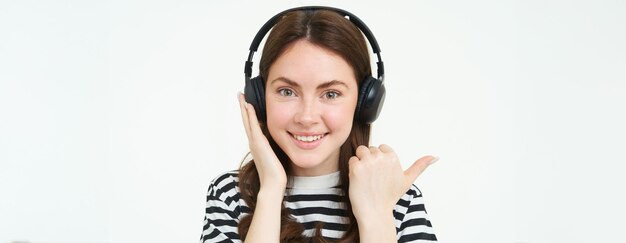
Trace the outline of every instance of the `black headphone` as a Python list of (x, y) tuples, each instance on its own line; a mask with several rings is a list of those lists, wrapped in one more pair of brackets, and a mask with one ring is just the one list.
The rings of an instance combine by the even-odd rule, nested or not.
[(320, 6), (307, 6), (294, 8), (283, 11), (271, 18), (263, 25), (254, 38), (249, 50), (250, 50), (247, 61), (245, 63), (245, 87), (244, 89), (246, 101), (254, 106), (259, 121), (266, 121), (266, 115), (264, 82), (263, 77), (259, 76), (251, 78), (252, 68), (252, 58), (262, 40), (269, 31), (284, 14), (288, 12), (304, 10), (308, 11), (319, 10), (329, 10), (340, 14), (347, 18), (365, 35), (378, 59), (377, 66), (378, 79), (369, 76), (362, 80), (355, 112), (355, 121), (366, 124), (371, 124), (378, 116), (383, 105), (385, 96), (384, 77), (384, 66), (382, 61), (378, 44), (374, 36), (367, 26), (356, 16), (344, 10), (336, 8)]

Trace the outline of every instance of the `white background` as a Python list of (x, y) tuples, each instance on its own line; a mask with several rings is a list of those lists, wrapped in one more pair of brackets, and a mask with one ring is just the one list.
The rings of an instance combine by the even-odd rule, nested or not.
[(428, 169), (416, 182), (423, 191), (433, 225), (441, 242), (539, 243), (544, 242), (623, 242), (624, 169), (626, 142), (626, 3), (622, 1), (339, 1), (289, 1), (256, 3), (245, 1), (14, 1), (0, 1), (0, 242), (153, 242), (197, 242), (201, 234), (206, 188), (216, 174), (236, 168), (248, 149), (235, 96), (243, 87), (243, 64), (253, 35), (267, 19), (285, 8), (302, 5), (331, 5), (347, 9), (364, 20), (378, 38), (386, 66), (387, 99), (382, 114), (373, 129), (373, 144), (391, 144), (406, 167), (425, 153), (440, 156), (440, 161)]

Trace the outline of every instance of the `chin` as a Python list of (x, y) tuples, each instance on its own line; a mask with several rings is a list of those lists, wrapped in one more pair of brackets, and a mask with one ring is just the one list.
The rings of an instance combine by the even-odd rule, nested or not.
[(321, 165), (322, 163), (319, 156), (309, 156), (297, 155), (295, 156), (289, 156), (293, 164), (298, 167), (304, 169), (308, 169), (315, 168)]
[(337, 170), (337, 164), (329, 164), (328, 160), (321, 159), (326, 157), (315, 154), (311, 154), (310, 156), (300, 154), (295, 156), (290, 156), (292, 163), (292, 171), (294, 175), (299, 176), (311, 176), (327, 174), (333, 172)]

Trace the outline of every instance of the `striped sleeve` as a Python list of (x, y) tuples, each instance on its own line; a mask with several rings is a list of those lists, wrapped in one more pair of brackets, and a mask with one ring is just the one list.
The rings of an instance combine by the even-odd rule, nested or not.
[(425, 208), (423, 198), (420, 190), (415, 185), (414, 184), (408, 192), (402, 197), (396, 206), (394, 213), (396, 220), (396, 226), (398, 241), (399, 243), (412, 242), (436, 242), (437, 240), (433, 229)]
[(203, 231), (201, 236), (200, 243), (213, 243), (217, 242), (224, 243), (241, 243), (237, 228), (239, 221), (239, 217), (241, 214), (241, 208), (239, 204), (240, 198), (237, 187), (237, 176), (236, 172), (227, 172), (215, 178), (208, 188)]

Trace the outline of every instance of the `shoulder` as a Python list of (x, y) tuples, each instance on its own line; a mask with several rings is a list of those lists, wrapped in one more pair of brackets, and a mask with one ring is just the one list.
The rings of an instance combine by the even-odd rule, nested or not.
[(410, 189), (407, 191), (407, 195), (408, 194), (418, 197), (417, 196), (421, 197), (422, 195), (422, 193), (420, 189), (414, 184), (412, 184)]
[(228, 171), (218, 174), (211, 182), (211, 186), (222, 187), (223, 187), (228, 184), (233, 183), (237, 183), (239, 174), (238, 170), (231, 170), (233, 171)]
[(413, 184), (410, 188), (398, 201), (394, 208), (394, 212), (397, 213), (396, 218), (399, 219), (403, 219), (405, 215), (415, 211), (425, 211), (424, 201), (422, 195), (422, 193), (418, 187)]
[(422, 240), (429, 241), (438, 241), (435, 235), (428, 215), (426, 209), (422, 195), (422, 193), (417, 186), (413, 185), (411, 187), (401, 198), (394, 209), (394, 215), (396, 219), (396, 226), (398, 233), (398, 242), (413, 242)]
[(238, 181), (238, 171), (228, 171), (217, 175), (210, 183), (206, 198), (206, 202), (204, 224), (201, 242), (241, 242), (237, 233), (237, 227), (239, 220), (247, 210), (241, 199), (237, 185)]
[(402, 206), (407, 207), (411, 204), (412, 201), (417, 200), (421, 200), (422, 196), (422, 192), (419, 189), (415, 184), (412, 184), (408, 191), (402, 196), (398, 202), (398, 206)]
[(211, 182), (208, 189), (208, 194), (220, 198), (224, 194), (231, 196), (238, 194), (238, 173), (237, 169), (232, 171), (228, 171), (217, 175)]
[(207, 213), (213, 209), (219, 208), (234, 212), (231, 216), (233, 218), (237, 218), (239, 214), (248, 212), (246, 202), (242, 199), (238, 185), (239, 177), (238, 171), (234, 170), (232, 171), (228, 171), (217, 175), (212, 181), (209, 186), (206, 198)]

